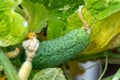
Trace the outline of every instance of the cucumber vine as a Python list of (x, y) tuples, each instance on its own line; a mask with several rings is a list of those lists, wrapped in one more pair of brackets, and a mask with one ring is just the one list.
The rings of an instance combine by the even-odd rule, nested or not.
[[(120, 1), (118, 0), (106, 0), (108, 1), (100, 0), (45, 0), (47, 1), (39, 0), (0, 0), (0, 64), (3, 69), (8, 80), (29, 80), (29, 77), (31, 77), (31, 73), (35, 70), (39, 70), (43, 69), (37, 76), (42, 75), (44, 71), (44, 67), (45, 68), (50, 68), (47, 70), (52, 70), (51, 72), (55, 72), (50, 67), (60, 67), (67, 62), (72, 60), (76, 60), (80, 61), (81, 60), (85, 60), (100, 59), (104, 57), (105, 57), (106, 62), (105, 63), (105, 67), (102, 74), (101, 75), (98, 80), (101, 80), (107, 68), (107, 65), (109, 61), (108, 57), (111, 58), (115, 58), (119, 59), (120, 58), (119, 54), (104, 53), (102, 54), (105, 50), (113, 49), (120, 46), (120, 40), (119, 42), (120, 36)], [(19, 59), (19, 62), (15, 61), (17, 62), (14, 64), (21, 63), (20, 68), (15, 68), (15, 65), (12, 65), (11, 61), (17, 59), (15, 58)], [(117, 78), (119, 78), (118, 71), (113, 78), (113, 80)], [(55, 68), (56, 72), (60, 72), (60, 75), (62, 75), (62, 73), (60, 69)], [(57, 75), (57, 77), (61, 77), (62, 76)], [(39, 79), (35, 77), (34, 79)], [(19, 55), (19, 57), (15, 56)], [(47, 78), (45, 75), (45, 79)], [(63, 77), (59, 79), (63, 79)]]

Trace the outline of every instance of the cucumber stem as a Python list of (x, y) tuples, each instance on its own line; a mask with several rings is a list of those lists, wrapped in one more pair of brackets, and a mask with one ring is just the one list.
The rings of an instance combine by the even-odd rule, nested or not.
[(14, 67), (6, 56), (4, 52), (0, 49), (0, 63), (3, 67), (8, 80), (19, 80), (18, 75), (17, 77), (17, 73), (14, 68)]
[(83, 6), (80, 6), (78, 10), (78, 14), (82, 22), (82, 28), (86, 30), (88, 30), (86, 31), (90, 34), (91, 31), (89, 26), (85, 19), (83, 17), (82, 12), (82, 8), (85, 6), (81, 5)]

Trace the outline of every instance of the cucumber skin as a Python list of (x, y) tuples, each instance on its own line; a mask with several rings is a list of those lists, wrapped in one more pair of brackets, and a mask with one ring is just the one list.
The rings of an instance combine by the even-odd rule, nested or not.
[(32, 62), (34, 70), (35, 69), (41, 69), (51, 67), (55, 67), (60, 65), (61, 64), (71, 60), (75, 58), (77, 55), (78, 54), (84, 50), (88, 45), (90, 41), (90, 36), (87, 31), (81, 28), (77, 29), (75, 29), (71, 31), (63, 36), (55, 39), (41, 42), (34, 58)]

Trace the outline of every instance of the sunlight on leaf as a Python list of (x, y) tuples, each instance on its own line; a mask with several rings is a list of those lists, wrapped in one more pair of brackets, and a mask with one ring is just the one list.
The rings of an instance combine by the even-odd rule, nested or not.
[(47, 69), (42, 69), (40, 72), (36, 73), (33, 79), (31, 80), (66, 80), (61, 69), (59, 68), (45, 68)]
[(21, 42), (25, 37), (27, 33), (27, 28), (28, 26), (26, 20), (20, 15), (13, 10), (12, 9), (14, 5), (12, 6), (11, 7), (12, 3), (12, 2), (16, 3), (13, 1), (9, 1), (5, 0), (4, 1), (2, 0), (3, 2), (0, 1), (0, 5), (1, 3), (0, 8), (0, 46), (2, 46), (6, 47), (10, 45), (14, 45)]

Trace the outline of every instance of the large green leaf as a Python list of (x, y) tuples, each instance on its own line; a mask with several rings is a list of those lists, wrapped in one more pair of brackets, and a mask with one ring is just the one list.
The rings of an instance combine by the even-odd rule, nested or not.
[(64, 8), (66, 5), (66, 9), (67, 7), (74, 8), (78, 8), (78, 5), (83, 4), (83, 0), (59, 0), (61, 1), (57, 0), (43, 0), (45, 1), (41, 0), (30, 0), (34, 3), (41, 3), (49, 10), (53, 10), (61, 8)]
[[(22, 4), (23, 8), (25, 8), (28, 16), (28, 20), (30, 27), (29, 25), (30, 31), (34, 31), (36, 32), (40, 31), (43, 27), (45, 27), (45, 23), (48, 21), (48, 25), (47, 23), (46, 26), (48, 26), (47, 33), (47, 37), (48, 39), (52, 39), (63, 35), (67, 25), (67, 18), (77, 10), (80, 4), (83, 4), (83, 0), (60, 0), (62, 1), (54, 0), (43, 0), (45, 1), (41, 0), (24, 0), (24, 2)], [(48, 16), (44, 16), (47, 14), (49, 13), (49, 15)], [(44, 25), (41, 26), (40, 24), (44, 24)], [(49, 16), (49, 20), (48, 18)], [(38, 26), (39, 24), (39, 28)]]
[[(120, 11), (117, 12), (109, 16), (104, 19), (100, 20), (98, 20), (94, 18), (92, 18), (92, 17), (86, 9), (84, 8), (82, 11), (84, 18), (91, 27), (91, 36), (90, 34), (91, 40), (89, 46), (87, 47), (83, 53), (87, 54), (91, 54), (100, 52), (108, 49), (112, 49), (116, 47), (120, 46), (120, 42), (119, 40), (120, 38), (118, 34), (120, 33), (120, 20), (119, 22), (120, 16)], [(85, 15), (89, 15), (90, 16), (85, 16)]]
[(36, 73), (33, 79), (34, 80), (66, 80), (61, 69), (59, 68), (47, 68), (40, 71), (41, 72)]
[[(12, 11), (14, 11), (14, 10), (16, 6), (17, 4), (18, 6), (18, 2), (15, 0), (10, 1), (12, 0), (0, 0), (0, 22), (2, 20), (5, 15), (4, 15), (6, 12), (7, 10), (8, 13)], [(20, 1), (21, 3), (21, 0)]]
[(45, 6), (39, 3), (33, 3), (29, 0), (25, 0), (22, 2), (22, 6), (24, 10), (26, 13), (27, 18), (29, 27), (29, 31), (40, 32), (43, 27), (47, 27), (46, 26), (48, 19), (48, 12), (46, 8), (44, 7)]
[(6, 14), (2, 14), (5, 16), (1, 19), (3, 20), (0, 20), (0, 46), (4, 46), (5, 47), (10, 45), (14, 45), (21, 42), (25, 37), (27, 33), (27, 23), (23, 17), (15, 12), (6, 12)]
[[(66, 0), (62, 0), (60, 1), (54, 0), (50, 0), (54, 2), (51, 4), (52, 6), (50, 7), (49, 11), (51, 14), (51, 15), (48, 21), (48, 25), (47, 36), (48, 39), (53, 39), (63, 35), (66, 31), (67, 24), (69, 24), (72, 22), (68, 23), (68, 21), (67, 20), (71, 21), (69, 20), (71, 19), (66, 19), (73, 14), (78, 8), (80, 4), (83, 4), (82, 0), (68, 0), (70, 1)], [(54, 4), (53, 6), (52, 4)], [(51, 25), (52, 24), (54, 25)]]
[(120, 1), (118, 0), (84, 0), (85, 4), (85, 6), (90, 12), (90, 13), (98, 19), (103, 19), (112, 14), (120, 10)]
[[(0, 6), (1, 7), (0, 10), (0, 46), (1, 46), (5, 47), (10, 45), (14, 45), (21, 42), (25, 37), (27, 33), (27, 23), (23, 17), (14, 11), (15, 6), (17, 6), (19, 2), (19, 1), (14, 0), (16, 1), (2, 0), (0, 2), (1, 5)], [(1, 2), (2, 1), (4, 2)]]

